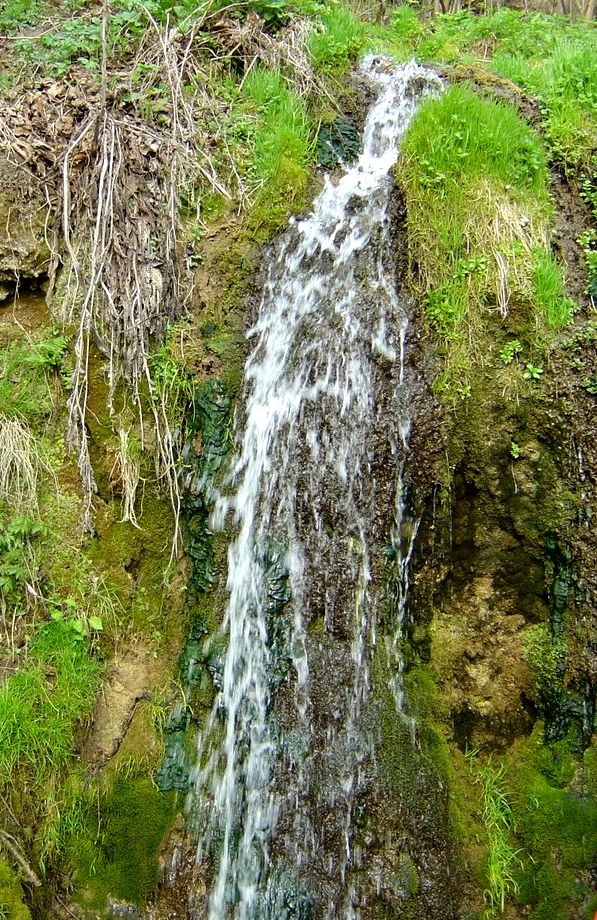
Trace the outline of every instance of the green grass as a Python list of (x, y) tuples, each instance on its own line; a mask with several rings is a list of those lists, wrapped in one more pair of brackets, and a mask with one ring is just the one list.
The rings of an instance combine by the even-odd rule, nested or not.
[(570, 323), (573, 315), (574, 303), (566, 296), (564, 272), (561, 266), (547, 250), (540, 250), (538, 255), (533, 274), (534, 294), (536, 304), (543, 313), (545, 320), (549, 329), (558, 330), (563, 328)]
[(475, 763), (472, 755), (468, 755), (477, 782), (482, 786), (482, 823), (487, 836), (488, 849), (486, 867), (487, 886), (483, 894), (487, 905), (486, 917), (493, 917), (504, 913), (507, 900), (518, 893), (519, 887), (515, 874), (519, 861), (511, 841), (512, 809), (506, 789), (506, 773), (504, 765), (494, 769), (491, 761), (479, 766)]
[(565, 296), (563, 271), (545, 246), (552, 210), (545, 153), (538, 135), (523, 121), (512, 106), (483, 98), (465, 84), (449, 87), (441, 97), (427, 101), (416, 116), (405, 139), (397, 173), (406, 193), (411, 264), (418, 266), (411, 280), (425, 302), (428, 320), (446, 345), (446, 370), (437, 387), (449, 403), (468, 394), (488, 317), (521, 306), (528, 326), (539, 337), (565, 325), (571, 318), (572, 304)]
[(521, 13), (505, 8), (486, 16), (466, 11), (436, 16), (422, 22), (410, 7), (401, 7), (395, 13), (391, 26), (383, 30), (387, 46), (403, 57), (414, 53), (420, 60), (480, 65), (510, 80), (539, 99), (543, 109), (544, 128), (552, 152), (569, 166), (590, 166), (597, 144), (597, 30), (595, 23), (573, 22), (564, 17), (532, 13)]
[(93, 708), (100, 664), (90, 653), (88, 645), (69, 622), (49, 622), (41, 628), (30, 644), (26, 663), (0, 687), (0, 775), (3, 789), (17, 782), (26, 782), (30, 788), (41, 790), (52, 772), (64, 768), (73, 757), (75, 731), (80, 723), (90, 716)]
[(242, 95), (246, 109), (253, 117), (253, 129), (249, 140), (252, 153), (250, 173), (260, 189), (257, 199), (255, 218), (277, 228), (283, 224), (294, 207), (302, 202), (306, 189), (313, 156), (310, 120), (302, 102), (290, 89), (286, 80), (280, 71), (256, 67), (251, 70), (243, 84)]
[(47, 330), (31, 340), (22, 339), (10, 343), (0, 351), (0, 412), (7, 418), (24, 418), (32, 424), (39, 426), (50, 414), (53, 408), (52, 383), (63, 369), (67, 345), (67, 338), (56, 330)]
[(308, 47), (312, 64), (317, 71), (332, 73), (338, 75), (346, 71), (350, 65), (364, 48), (366, 32), (364, 25), (347, 6), (338, 5), (330, 8), (321, 18), (322, 26), (320, 30), (313, 33), (308, 41)]

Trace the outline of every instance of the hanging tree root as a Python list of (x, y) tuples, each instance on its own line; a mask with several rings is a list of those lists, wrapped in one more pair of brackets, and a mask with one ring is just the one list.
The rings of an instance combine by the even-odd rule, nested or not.
[[(76, 451), (84, 496), (84, 525), (91, 529), (92, 499), (95, 488), (86, 427), (90, 349), (94, 343), (107, 359), (110, 412), (118, 384), (126, 382), (140, 418), (141, 441), (144, 436), (144, 414), (149, 406), (155, 444), (154, 454), (158, 481), (165, 486), (175, 513), (175, 544), (179, 535), (180, 496), (176, 464), (179, 447), (169, 421), (169, 406), (154, 384), (150, 368), (150, 343), (163, 341), (168, 326), (180, 317), (190, 297), (192, 282), (178, 244), (180, 187), (197, 172), (208, 178), (214, 188), (227, 194), (212, 169), (197, 157), (195, 119), (192, 102), (182, 96), (182, 78), (193, 36), (182, 49), (169, 33), (162, 33), (152, 19), (163, 74), (170, 91), (169, 133), (111, 105), (106, 96), (90, 115), (66, 151), (62, 164), (62, 226), (69, 271), (63, 319), (67, 323), (76, 323), (75, 364), (69, 408), (68, 444)], [(132, 462), (120, 432), (119, 458), (123, 487), (123, 519), (136, 523), (135, 496), (140, 477), (138, 461)], [(88, 245), (85, 229), (93, 227)]]
[[(179, 535), (180, 494), (177, 469), (181, 432), (172, 428), (173, 402), (179, 397), (151, 377), (150, 348), (163, 342), (168, 326), (182, 316), (193, 294), (193, 278), (182, 242), (179, 207), (180, 190), (203, 186), (239, 203), (241, 209), (251, 196), (230, 155), (224, 165), (224, 182), (209, 150), (227, 150), (225, 123), (227, 102), (210, 92), (210, 69), (240, 58), (246, 73), (256, 63), (287, 68), (298, 93), (313, 89), (315, 78), (304, 47), (311, 24), (298, 16), (274, 38), (250, 14), (242, 23), (227, 18), (227, 8), (202, 14), (187, 34), (159, 25), (147, 10), (148, 26), (133, 60), (108, 59), (109, 3), (103, 0), (101, 77), (75, 65), (66, 84), (51, 79), (9, 101), (0, 112), (0, 154), (20, 169), (24, 185), (48, 208), (47, 235), (51, 250), (50, 295), (54, 289), (56, 269), (63, 265), (60, 305), (63, 323), (74, 329), (74, 367), (68, 407), (68, 441), (77, 458), (83, 494), (83, 525), (92, 530), (92, 501), (96, 486), (92, 467), (87, 426), (90, 356), (96, 347), (106, 360), (109, 389), (108, 405), (116, 434), (122, 426), (113, 407), (118, 386), (130, 391), (139, 424), (141, 451), (150, 435), (158, 481), (170, 497), (176, 520), (175, 544)], [(120, 435), (117, 461), (122, 481), (123, 519), (136, 524), (135, 499), (141, 472)], [(51, 217), (59, 214), (62, 239)]]

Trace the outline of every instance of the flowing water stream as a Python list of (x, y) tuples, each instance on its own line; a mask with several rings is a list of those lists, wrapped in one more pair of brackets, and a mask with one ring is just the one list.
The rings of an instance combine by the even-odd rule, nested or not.
[[(201, 741), (193, 795), (201, 837), (197, 861), (206, 865), (210, 888), (204, 914), (211, 920), (276, 920), (362, 917), (358, 874), (368, 870), (356, 830), (361, 802), (375, 769), (375, 728), (370, 706), (375, 654), (381, 643), (394, 657), (393, 690), (398, 708), (402, 705), (398, 650), (416, 522), (407, 515), (402, 483), (410, 429), (408, 373), (404, 372), (408, 308), (397, 290), (391, 216), (392, 172), (402, 137), (423, 95), (440, 91), (437, 77), (413, 62), (402, 66), (371, 56), (361, 64), (362, 76), (375, 96), (366, 121), (361, 155), (336, 180), (328, 178), (308, 217), (294, 221), (270, 253), (258, 317), (250, 335), (254, 347), (246, 366), (244, 429), (230, 478), (232, 496), (217, 501), (216, 527), (231, 513), (237, 534), (229, 552), (229, 602), (222, 633), (227, 641), (215, 704)], [(379, 634), (384, 548), (397, 556), (393, 623), (385, 623), (383, 643)]]

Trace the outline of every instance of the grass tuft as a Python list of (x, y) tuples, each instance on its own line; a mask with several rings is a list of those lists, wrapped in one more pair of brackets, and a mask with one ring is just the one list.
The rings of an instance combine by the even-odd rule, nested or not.
[(475, 775), (475, 781), (482, 786), (482, 818), (488, 841), (488, 852), (486, 868), (487, 884), (484, 895), (487, 906), (485, 917), (490, 918), (504, 913), (507, 897), (518, 894), (519, 886), (516, 877), (516, 869), (521, 863), (510, 842), (511, 827), (513, 818), (511, 805), (506, 790), (506, 770), (504, 764), (495, 770), (490, 760), (481, 767), (474, 763), (474, 752), (470, 752), (468, 758)]
[(255, 119), (252, 137), (252, 171), (256, 184), (261, 187), (256, 203), (253, 216), (257, 223), (261, 220), (274, 227), (282, 226), (292, 209), (300, 203), (306, 191), (312, 154), (311, 125), (302, 101), (291, 91), (281, 71), (254, 67), (248, 75), (243, 86), (243, 94), (254, 114)]
[(63, 768), (73, 756), (74, 736), (77, 725), (92, 713), (100, 665), (91, 655), (88, 647), (72, 624), (65, 622), (49, 622), (41, 629), (30, 644), (27, 665), (16, 672), (0, 687), (0, 775), (3, 789), (15, 783), (18, 777), (33, 789), (41, 790), (50, 772)]
[(427, 101), (414, 119), (404, 143), (397, 175), (406, 192), (411, 266), (417, 266), (411, 281), (426, 304), (428, 320), (446, 344), (446, 371), (437, 385), (445, 400), (453, 403), (469, 394), (473, 368), (483, 359), (483, 330), (490, 314), (500, 314), (505, 322), (513, 304), (524, 306), (529, 327), (540, 339), (543, 330), (558, 330), (571, 320), (572, 304), (564, 295), (564, 274), (548, 250), (548, 228), (552, 212), (545, 155), (540, 139), (511, 106), (480, 97), (467, 84), (449, 88), (441, 97)]
[(365, 27), (350, 9), (341, 5), (330, 8), (322, 17), (322, 30), (312, 34), (309, 40), (308, 46), (312, 64), (317, 71), (324, 72), (330, 72), (340, 74), (346, 71), (352, 62), (365, 47)]
[(569, 324), (573, 316), (574, 302), (565, 295), (565, 281), (563, 269), (554, 259), (549, 250), (541, 250), (538, 255), (533, 274), (535, 302), (542, 311), (548, 328), (557, 331)]

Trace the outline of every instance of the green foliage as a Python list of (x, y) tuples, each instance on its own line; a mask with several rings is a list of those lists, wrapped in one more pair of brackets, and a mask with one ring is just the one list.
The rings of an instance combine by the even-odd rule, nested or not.
[(330, 123), (321, 126), (317, 136), (316, 153), (318, 163), (326, 168), (333, 168), (342, 163), (350, 163), (357, 157), (360, 149), (360, 139), (353, 122), (343, 116), (339, 116)]
[(587, 284), (586, 291), (592, 297), (597, 298), (597, 230), (593, 229), (589, 229), (582, 234), (578, 240), (579, 244), (582, 248), (585, 256), (587, 272)]
[(11, 609), (12, 616), (17, 616), (23, 613), (25, 584), (28, 579), (32, 582), (33, 554), (31, 542), (33, 537), (40, 533), (40, 525), (30, 518), (23, 516), (10, 520), (6, 525), (0, 518), (0, 609), (4, 611)]
[(574, 303), (565, 294), (565, 283), (563, 269), (547, 250), (541, 250), (538, 255), (533, 274), (535, 302), (543, 312), (548, 328), (554, 330), (561, 329), (570, 323), (573, 315)]
[(3, 0), (0, 3), (0, 32), (3, 31), (10, 33), (15, 32), (24, 27), (34, 25), (38, 20), (43, 10), (45, 4), (38, 2), (38, 0)]
[(422, 155), (419, 179), (422, 186), (431, 186), (443, 198), (450, 197), (451, 187), (462, 179), (489, 177), (510, 191), (514, 197), (523, 197), (530, 193), (543, 202), (548, 200), (545, 156), (538, 136), (523, 122), (512, 106), (487, 100), (478, 95), (469, 86), (455, 86), (448, 89), (440, 98), (428, 100), (409, 131), (403, 152), (407, 159)]
[(342, 5), (338, 5), (330, 8), (322, 17), (322, 30), (314, 33), (310, 37), (308, 46), (312, 64), (316, 70), (340, 74), (347, 70), (351, 63), (363, 49), (365, 44), (365, 30), (364, 26), (350, 9)]
[(68, 341), (65, 336), (55, 330), (49, 330), (28, 341), (19, 340), (12, 342), (0, 351), (0, 406), (2, 414), (8, 418), (25, 418), (33, 424), (39, 424), (51, 413), (53, 403), (50, 382), (52, 377), (62, 370), (65, 359)]
[(50, 772), (63, 768), (73, 757), (75, 731), (78, 724), (89, 716), (94, 706), (95, 691), (100, 668), (80, 634), (69, 622), (51, 622), (44, 625), (30, 642), (27, 662), (0, 687), (0, 775), (3, 788), (12, 785), (19, 777), (38, 789), (44, 786)]
[(519, 459), (522, 455), (522, 451), (519, 444), (515, 441), (511, 441), (510, 448), (510, 456), (515, 460)]
[(506, 770), (504, 765), (494, 769), (491, 759), (483, 765), (477, 765), (473, 751), (468, 756), (476, 781), (482, 788), (482, 818), (488, 841), (487, 874), (487, 886), (484, 895), (488, 908), (485, 915), (489, 918), (504, 912), (507, 898), (518, 893), (519, 887), (515, 874), (517, 865), (520, 861), (511, 843), (512, 808), (506, 789)]

